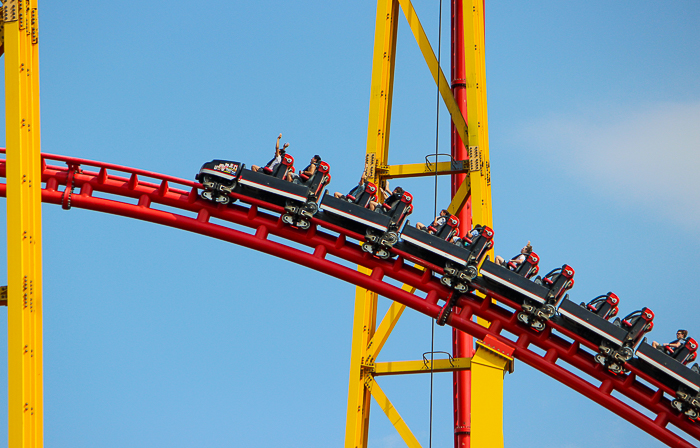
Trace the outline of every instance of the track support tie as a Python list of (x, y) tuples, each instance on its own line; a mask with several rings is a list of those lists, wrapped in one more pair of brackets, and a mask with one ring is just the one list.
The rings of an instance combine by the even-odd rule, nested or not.
[(108, 177), (107, 171), (105, 167), (101, 167), (99, 172), (97, 180), (99, 184), (104, 184), (106, 181)]
[(132, 174), (130, 177), (128, 184), (128, 188), (131, 190), (135, 190), (138, 185), (139, 181), (138, 182), (138, 177), (136, 173), (132, 173)]
[(166, 197), (164, 196), (168, 193), (169, 189), (168, 181), (167, 180), (163, 180), (159, 188), (159, 193), (158, 193), (160, 197)]
[(66, 182), (66, 186), (63, 192), (62, 196), (61, 205), (64, 210), (69, 210), (71, 207), (71, 198), (73, 193), (74, 187), (74, 182), (75, 174), (80, 172), (80, 165), (76, 164), (68, 163), (68, 174)]

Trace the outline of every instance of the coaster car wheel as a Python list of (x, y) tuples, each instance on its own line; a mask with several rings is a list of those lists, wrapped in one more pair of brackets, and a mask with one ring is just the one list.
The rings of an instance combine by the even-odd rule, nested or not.
[(457, 272), (457, 270), (453, 267), (449, 265), (444, 268), (444, 273), (447, 275), (451, 276), (455, 276)]
[(556, 312), (556, 311), (555, 307), (550, 304), (546, 304), (542, 309), (541, 312), (542, 316), (547, 318), (548, 319), (552, 317), (553, 317)]
[(397, 241), (398, 243), (398, 234), (395, 232), (387, 232), (384, 236), (383, 238), (387, 245), (393, 246)]
[(366, 243), (362, 245), (362, 250), (365, 252), (370, 253), (374, 253), (372, 245)]
[(457, 283), (459, 284), (454, 285), (454, 289), (459, 292), (462, 293), (466, 293), (468, 289), (468, 288), (465, 284), (461, 283)]
[(200, 195), (201, 198), (208, 201), (212, 201), (216, 200), (214, 199), (211, 191), (205, 191), (207, 190), (203, 191), (202, 192)]
[(214, 188), (215, 183), (212, 180), (210, 175), (205, 174), (201, 176), (200, 183), (206, 187), (209, 187)]
[(311, 224), (308, 220), (302, 219), (296, 224), (298, 228), (303, 229), (301, 230), (306, 230), (310, 228), (310, 224)]
[(290, 225), (294, 225), (294, 218), (291, 214), (287, 214), (287, 213), (282, 215), (282, 221), (286, 224)]
[(605, 365), (606, 361), (606, 357), (605, 356), (601, 354), (597, 354), (594, 358), (596, 362), (602, 365)]
[(696, 409), (690, 408), (683, 413), (692, 420), (694, 420), (698, 418), (698, 412)]
[(318, 210), (318, 206), (317, 204), (313, 202), (309, 202), (301, 209), (300, 214), (303, 216), (310, 218), (314, 216)]
[(535, 330), (539, 332), (543, 331), (545, 328), (545, 323), (539, 320), (534, 320), (536, 321), (532, 322), (531, 327)]
[(226, 195), (219, 195), (221, 196), (217, 196), (215, 201), (218, 203), (224, 204), (225, 205), (230, 203), (230, 197)]
[(236, 184), (235, 181), (230, 184), (231, 185), (226, 185), (222, 184), (218, 185), (218, 190), (225, 193), (231, 193), (234, 188)]
[(387, 250), (382, 248), (377, 251), (376, 250), (375, 256), (376, 256), (382, 259), (388, 259), (390, 256), (390, 252)]
[(628, 347), (623, 347), (618, 353), (617, 358), (625, 362), (629, 361), (633, 356), (633, 351), (632, 349)]
[(529, 316), (526, 314), (522, 312), (519, 312), (517, 315), (517, 320), (522, 323), (528, 325), (529, 325)]
[(377, 235), (374, 234), (370, 232), (367, 232), (365, 237), (367, 241), (372, 242), (372, 243), (376, 242), (378, 238)]
[(452, 280), (451, 278), (447, 276), (443, 276), (440, 280), (441, 284), (442, 284), (448, 287), (452, 287)]
[(611, 372), (615, 374), (619, 374), (623, 372), (623, 370), (622, 366), (616, 363), (613, 363), (609, 365), (608, 368)]

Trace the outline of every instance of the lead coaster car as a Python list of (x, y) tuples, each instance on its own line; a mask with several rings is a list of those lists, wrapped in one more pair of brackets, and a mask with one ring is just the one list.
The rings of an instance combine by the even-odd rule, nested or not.
[(632, 359), (635, 348), (646, 333), (652, 329), (654, 314), (650, 309), (646, 308), (631, 313), (622, 319), (618, 318), (613, 322), (607, 320), (617, 314), (617, 304), (619, 300), (616, 295), (611, 293), (610, 302), (615, 302), (614, 307), (607, 310), (603, 303), (599, 303), (596, 312), (596, 298), (587, 305), (578, 305), (564, 298), (559, 307), (560, 318), (556, 322), (599, 347), (599, 352), (595, 356), (595, 361), (604, 366), (613, 373), (618, 374), (625, 372), (624, 364)]
[[(243, 169), (238, 180), (237, 192), (273, 204), (284, 207), (285, 212), (281, 218), (284, 223), (303, 229), (309, 229), (311, 219), (318, 211), (317, 203), (320, 192), (332, 179), (329, 173), (330, 167), (327, 163), (322, 161), (314, 173), (308, 180), (298, 183), (290, 182), (281, 177), (260, 172)], [(291, 167), (291, 163), (285, 166)], [(286, 172), (290, 172), (289, 167)]]
[(242, 170), (245, 166), (243, 163), (226, 160), (215, 159), (213, 161), (205, 163), (200, 169), (199, 173), (194, 178), (203, 185), (203, 189), (200, 195), (203, 199), (217, 203), (227, 204), (233, 201), (229, 195), (232, 193), (236, 186)]
[(691, 369), (686, 365), (693, 361), (697, 355), (698, 343), (692, 338), (688, 338), (683, 346), (677, 348), (671, 356), (664, 351), (654, 348), (646, 342), (646, 337), (637, 348), (636, 357), (629, 363), (647, 374), (676, 392), (674, 399), (671, 403), (672, 407), (692, 420), (697, 421), (700, 417), (700, 370), (697, 363)]
[[(398, 242), (400, 229), (405, 219), (412, 211), (412, 196), (407, 192), (403, 192), (400, 199), (396, 200), (392, 207), (381, 213), (364, 207), (356, 203), (334, 197), (326, 191), (319, 205), (322, 211), (318, 216), (320, 220), (336, 224), (350, 231), (360, 235), (364, 235), (363, 251), (370, 253), (382, 259), (388, 259), (391, 255), (390, 249)], [(381, 203), (379, 207), (384, 207)]]
[(573, 287), (574, 269), (565, 264), (560, 268), (553, 270), (542, 279), (538, 278), (539, 282), (532, 281), (505, 267), (500, 266), (487, 259), (482, 264), (480, 273), (485, 281), (493, 286), (493, 290), (521, 305), (522, 311), (517, 314), (517, 320), (537, 331), (543, 331), (547, 321), (555, 315), (558, 303), (562, 300), (565, 292)]

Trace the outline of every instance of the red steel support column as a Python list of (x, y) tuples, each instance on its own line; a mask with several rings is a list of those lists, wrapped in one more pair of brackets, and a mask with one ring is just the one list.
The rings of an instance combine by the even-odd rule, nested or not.
[[(451, 35), (451, 74), (452, 92), (463, 116), (468, 120), (467, 113), (465, 59), (463, 32), (462, 0), (452, 0)], [(470, 447), (471, 387), (471, 374), (469, 370), (453, 372), (454, 424), (454, 448), (466, 448)], [(457, 329), (453, 329), (453, 357), (473, 357), (473, 337)], [(452, 123), (451, 142), (451, 155), (456, 160), (465, 160), (469, 157), (466, 148)], [(458, 215), (460, 222), (462, 236), (471, 229), (471, 197)], [(451, 179), (451, 193), (453, 198), (461, 183), (466, 179), (468, 174), (452, 174)]]

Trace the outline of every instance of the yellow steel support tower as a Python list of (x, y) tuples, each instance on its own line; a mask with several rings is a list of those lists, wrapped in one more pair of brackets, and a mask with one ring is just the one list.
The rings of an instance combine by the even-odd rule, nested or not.
[(43, 372), (42, 295), (41, 180), (39, 90), (38, 20), (36, 0), (3, 0), (2, 11), (5, 63), (7, 174), (8, 305), (9, 447), (43, 447)]
[(477, 347), (471, 362), (472, 385), (478, 386), (471, 389), (471, 434), (470, 439), (471, 447), (480, 448), (503, 448), (503, 423), (502, 419), (503, 407), (503, 380), (506, 371), (513, 372), (513, 349), (487, 336), (486, 341), (477, 341)]
[[(386, 179), (469, 172), (468, 176), (458, 190), (449, 208), (453, 214), (462, 209), (470, 196), (472, 200), (473, 223), (492, 226), (489, 155), (485, 79), (483, 9), (482, 0), (464, 0), (466, 69), (469, 126), (460, 111), (410, 0), (378, 0), (376, 18), (365, 168), (367, 179), (379, 185)], [(502, 420), (503, 375), (505, 370), (512, 371), (512, 358), (480, 342), (473, 359), (435, 360), (431, 366), (419, 361), (374, 363), (404, 309), (402, 305), (394, 303), (377, 328), (377, 294), (357, 286), (353, 326), (345, 443), (345, 448), (363, 448), (367, 446), (371, 397), (375, 398), (408, 447), (420, 447), (419, 443), (375, 380), (376, 376), (414, 373), (443, 372), (472, 369), (473, 384), (478, 392), (472, 395), (472, 413), (480, 413), (472, 422), (472, 447), (503, 447)], [(468, 142), (469, 160), (432, 164), (388, 165), (389, 140), (399, 9), (403, 11), (435, 82), (439, 84), (441, 95), (463, 142)], [(359, 271), (371, 276), (371, 270), (358, 266)], [(404, 290), (414, 291), (404, 284)]]

